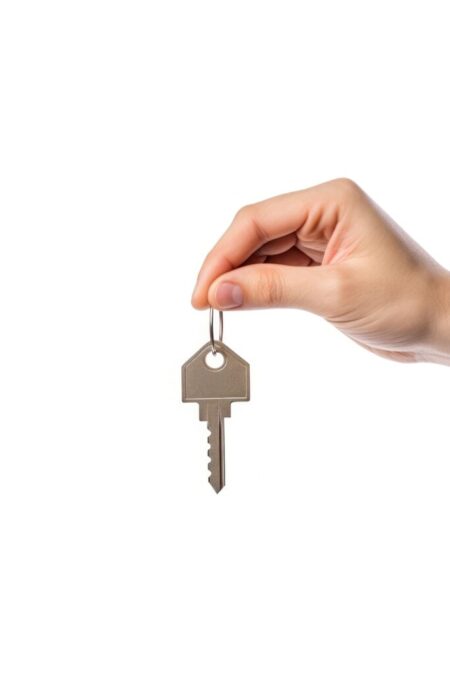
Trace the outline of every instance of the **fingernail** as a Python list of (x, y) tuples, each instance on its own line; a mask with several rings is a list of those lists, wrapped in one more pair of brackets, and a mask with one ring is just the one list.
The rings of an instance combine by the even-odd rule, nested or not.
[(216, 302), (220, 309), (229, 309), (241, 306), (243, 302), (243, 294), (241, 288), (236, 284), (228, 282), (221, 282), (216, 291)]

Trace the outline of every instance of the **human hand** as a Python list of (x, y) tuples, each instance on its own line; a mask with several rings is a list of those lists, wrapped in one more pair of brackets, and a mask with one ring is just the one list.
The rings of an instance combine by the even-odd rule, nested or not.
[(242, 309), (273, 307), (297, 307), (322, 316), (359, 344), (379, 355), (401, 361), (431, 361), (450, 364), (450, 275), (404, 232), (362, 189), (349, 179), (337, 179), (311, 188), (285, 194), (245, 206), (237, 212), (230, 226), (207, 256), (201, 268), (191, 302), (195, 308)]

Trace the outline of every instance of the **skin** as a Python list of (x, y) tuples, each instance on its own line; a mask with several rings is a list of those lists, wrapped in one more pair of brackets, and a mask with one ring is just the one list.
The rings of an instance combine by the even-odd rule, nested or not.
[(347, 178), (340, 178), (310, 188), (280, 195), (241, 208), (226, 231), (207, 256), (201, 268), (192, 298), (194, 308), (241, 309), (283, 307), (299, 308), (320, 315), (357, 343), (378, 355), (403, 362), (428, 361), (450, 365), (450, 275), (396, 224), (357, 184)]

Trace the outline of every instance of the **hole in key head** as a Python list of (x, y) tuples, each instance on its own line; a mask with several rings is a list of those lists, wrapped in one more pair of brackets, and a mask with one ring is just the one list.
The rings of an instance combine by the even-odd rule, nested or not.
[(207, 366), (211, 369), (215, 370), (220, 368), (225, 364), (225, 359), (222, 353), (217, 350), (215, 355), (212, 351), (208, 352), (205, 357), (205, 362)]

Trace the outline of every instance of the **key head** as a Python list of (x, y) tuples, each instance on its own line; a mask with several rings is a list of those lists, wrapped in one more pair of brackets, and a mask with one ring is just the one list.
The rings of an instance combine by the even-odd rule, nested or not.
[(207, 343), (193, 355), (182, 367), (182, 402), (196, 402), (201, 403), (208, 400), (237, 401), (248, 401), (250, 397), (250, 379), (249, 364), (223, 343), (216, 340), (215, 345), (216, 351), (222, 355), (224, 359), (223, 364), (217, 368), (211, 368), (206, 361), (206, 357), (211, 351), (211, 343)]

